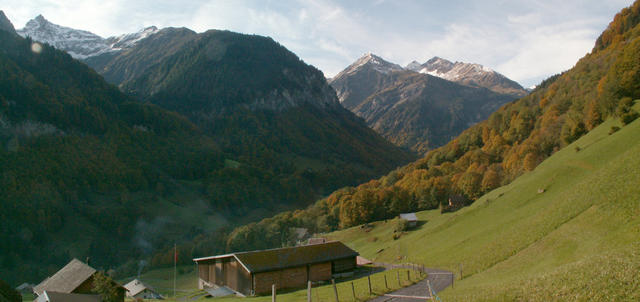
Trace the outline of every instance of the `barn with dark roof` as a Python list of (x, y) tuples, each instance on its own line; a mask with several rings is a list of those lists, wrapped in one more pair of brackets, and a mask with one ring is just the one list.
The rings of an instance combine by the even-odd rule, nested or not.
[(301, 288), (305, 287), (308, 281), (323, 281), (350, 273), (356, 268), (356, 258), (359, 254), (342, 243), (337, 241), (320, 244), (236, 253), (194, 259), (198, 266), (199, 288), (225, 286), (243, 295), (251, 295), (269, 293), (273, 283), (278, 289)]

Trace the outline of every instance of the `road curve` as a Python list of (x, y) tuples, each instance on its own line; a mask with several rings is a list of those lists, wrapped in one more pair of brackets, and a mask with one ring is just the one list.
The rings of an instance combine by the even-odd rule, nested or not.
[(430, 297), (427, 285), (427, 279), (430, 283), (432, 288), (436, 293), (441, 291), (452, 284), (452, 272), (438, 269), (424, 268), (425, 272), (429, 275), (427, 278), (413, 285), (406, 287), (400, 289), (382, 296), (369, 300), (369, 302), (414, 302), (425, 299), (426, 297)]

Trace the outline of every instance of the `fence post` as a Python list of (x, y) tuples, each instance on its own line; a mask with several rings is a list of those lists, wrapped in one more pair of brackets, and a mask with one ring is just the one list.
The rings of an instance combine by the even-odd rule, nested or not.
[(335, 301), (338, 302), (339, 302), (337, 289), (335, 281), (335, 279), (332, 279), (332, 283), (334, 291), (335, 297)]
[(402, 285), (401, 281), (400, 276), (399, 270), (395, 271), (397, 272), (397, 278), (399, 287), (403, 286)]
[(454, 288), (454, 281), (455, 277), (454, 279), (454, 274), (452, 271), (451, 275), (452, 289)]
[(429, 279), (428, 281), (427, 279), (427, 284), (429, 296), (432, 301), (436, 298), (434, 297), (430, 283)]
[(409, 283), (411, 283), (410, 274), (410, 270), (407, 270), (407, 278)]
[(274, 284), (272, 284), (272, 302), (276, 302), (276, 285)]
[(388, 286), (386, 274), (384, 274), (383, 277), (384, 277), (385, 287), (386, 289), (390, 288)]
[(307, 302), (311, 302), (311, 291), (312, 285), (311, 281), (308, 281), (307, 294)]
[(369, 295), (373, 294), (372, 293), (372, 289), (370, 275), (367, 276), (368, 280), (368, 283)]
[(353, 280), (351, 283), (353, 298), (355, 302), (357, 300), (356, 297), (354, 285)]

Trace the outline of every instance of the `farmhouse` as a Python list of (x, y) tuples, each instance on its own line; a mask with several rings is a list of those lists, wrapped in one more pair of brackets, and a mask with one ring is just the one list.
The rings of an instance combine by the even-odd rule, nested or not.
[(408, 223), (408, 227), (411, 228), (416, 227), (418, 219), (415, 213), (404, 213), (399, 215), (399, 218), (402, 219), (406, 220)]
[(151, 287), (141, 281), (137, 279), (135, 279), (130, 282), (124, 285), (124, 287), (127, 291), (127, 296), (136, 299), (163, 299), (163, 297), (159, 294)]
[(274, 249), (235, 253), (194, 259), (198, 266), (199, 288), (216, 287), (225, 286), (242, 295), (251, 295), (269, 293), (274, 283), (278, 289), (297, 288), (305, 287), (308, 281), (322, 281), (341, 276), (351, 273), (356, 266), (356, 258), (359, 254), (338, 241), (326, 242), (328, 243)]
[[(34, 293), (39, 297), (44, 295), (45, 290), (51, 298), (51, 293), (64, 294), (92, 294), (92, 290), (94, 286), (94, 277), (97, 272), (95, 269), (82, 262), (77, 259), (74, 259), (57, 272), (53, 276), (49, 277), (33, 288)], [(116, 283), (118, 290), (118, 301), (124, 301), (125, 289), (120, 285)]]

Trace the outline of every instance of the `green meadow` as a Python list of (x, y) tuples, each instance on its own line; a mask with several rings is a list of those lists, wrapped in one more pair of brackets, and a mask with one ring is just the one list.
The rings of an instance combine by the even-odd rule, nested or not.
[[(356, 227), (329, 234), (330, 238), (343, 241), (366, 257), (378, 261), (399, 261), (405, 259), (432, 267), (447, 269), (456, 272), (457, 278), (455, 285), (439, 294), (446, 301), (640, 301), (640, 119), (624, 127), (616, 120), (609, 120), (569, 146), (561, 150), (539, 165), (535, 170), (520, 177), (509, 185), (501, 187), (483, 196), (472, 205), (453, 213), (440, 214), (438, 210), (419, 212), (418, 217), (423, 224), (394, 241), (393, 232), (394, 220), (373, 223), (370, 228)], [(609, 135), (612, 126), (622, 127), (619, 131)]]

